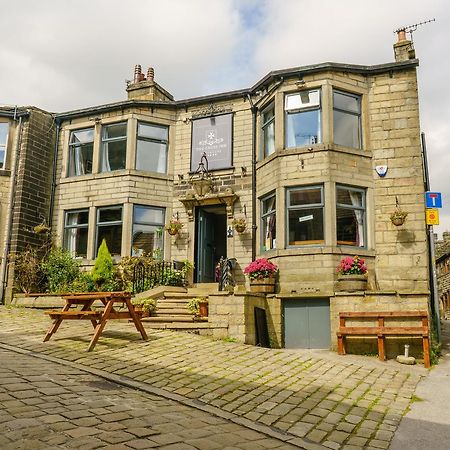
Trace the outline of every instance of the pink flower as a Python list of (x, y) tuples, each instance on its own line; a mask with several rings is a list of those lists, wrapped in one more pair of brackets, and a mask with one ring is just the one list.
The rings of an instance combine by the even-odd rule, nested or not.
[(251, 280), (255, 279), (259, 279), (266, 278), (272, 276), (276, 273), (278, 269), (276, 265), (269, 261), (265, 258), (259, 258), (252, 262), (244, 269), (244, 273), (249, 276)]
[(342, 258), (337, 268), (337, 273), (342, 274), (363, 274), (367, 273), (367, 267), (364, 260), (358, 256), (351, 257), (347, 256), (347, 257)]

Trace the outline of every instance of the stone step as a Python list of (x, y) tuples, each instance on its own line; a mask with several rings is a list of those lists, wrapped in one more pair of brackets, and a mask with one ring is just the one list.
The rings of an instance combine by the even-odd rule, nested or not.
[(146, 323), (147, 322), (163, 322), (167, 323), (176, 322), (185, 322), (189, 323), (194, 321), (194, 316), (192, 315), (160, 315), (156, 313), (158, 315), (154, 315), (150, 317), (145, 318)]
[(180, 323), (164, 323), (150, 322), (146, 319), (142, 319), (142, 322), (145, 322), (145, 328), (161, 329), (182, 330), (210, 329), (210, 324), (207, 322)]
[(173, 316), (187, 315), (192, 316), (192, 314), (187, 308), (181, 309), (169, 309), (157, 308), (155, 312), (155, 315), (160, 316), (165, 316), (170, 315), (168, 316), (175, 315)]

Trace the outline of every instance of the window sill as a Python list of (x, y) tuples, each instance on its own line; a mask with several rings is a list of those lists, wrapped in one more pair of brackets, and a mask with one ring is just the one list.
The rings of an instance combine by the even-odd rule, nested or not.
[(66, 177), (59, 180), (60, 184), (94, 180), (127, 176), (137, 176), (141, 177), (168, 180), (173, 180), (173, 176), (166, 174), (161, 173), (144, 171), (133, 169), (124, 169), (115, 171), (90, 174), (75, 176)]

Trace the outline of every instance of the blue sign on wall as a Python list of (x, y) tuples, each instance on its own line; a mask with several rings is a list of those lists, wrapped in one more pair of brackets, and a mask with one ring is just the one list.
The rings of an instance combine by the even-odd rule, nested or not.
[(442, 208), (442, 197), (440, 192), (429, 192), (429, 191), (425, 193), (426, 205), (427, 208)]

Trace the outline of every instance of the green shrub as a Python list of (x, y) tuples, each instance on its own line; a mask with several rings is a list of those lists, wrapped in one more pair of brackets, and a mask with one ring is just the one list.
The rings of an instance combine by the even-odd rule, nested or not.
[(56, 293), (68, 292), (72, 283), (80, 276), (79, 262), (74, 259), (69, 251), (61, 248), (52, 248), (42, 263), (42, 269), (47, 279), (48, 286), (47, 288), (47, 292)]
[(114, 267), (113, 260), (110, 253), (106, 243), (105, 239), (103, 239), (98, 251), (97, 257), (93, 268), (91, 274), (92, 274), (92, 278), (98, 290), (103, 290), (109, 282), (113, 279), (114, 275)]
[(88, 272), (80, 272), (79, 276), (71, 283), (68, 289), (69, 292), (92, 292), (96, 290), (95, 282), (93, 280), (92, 275)]

